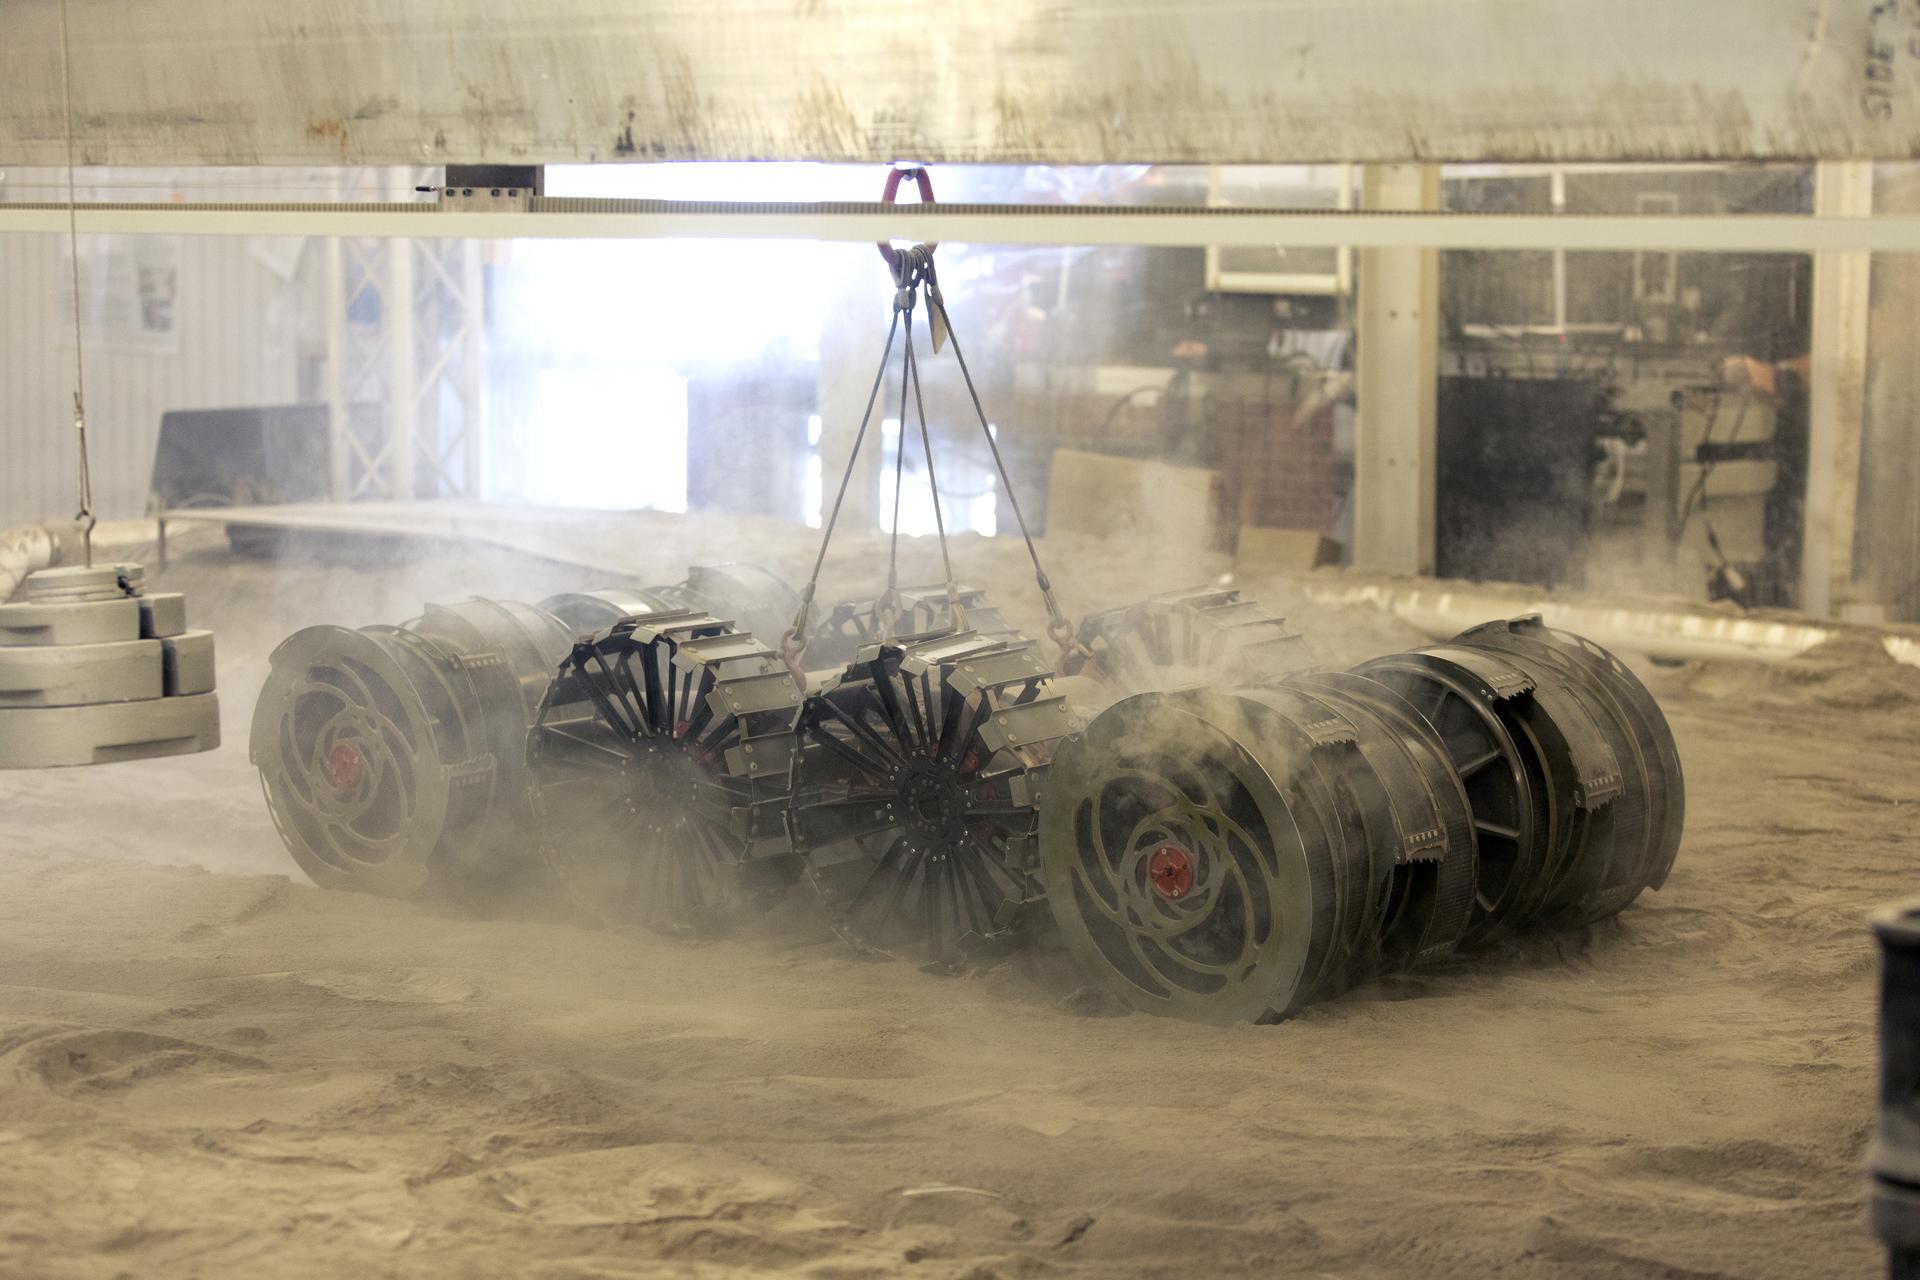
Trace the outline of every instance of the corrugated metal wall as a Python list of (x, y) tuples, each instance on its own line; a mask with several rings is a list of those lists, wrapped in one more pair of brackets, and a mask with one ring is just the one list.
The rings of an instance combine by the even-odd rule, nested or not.
[[(104, 519), (143, 513), (160, 418), (166, 410), (291, 402), (295, 398), (300, 297), (296, 283), (282, 278), (248, 238), (180, 237), (172, 351), (143, 351), (90, 341), (86, 354), (86, 387), (96, 512)], [(73, 364), (66, 239), (58, 235), (0, 235), (0, 527), (72, 514), (76, 488), (71, 403)]]
[[(301, 297), (293, 269), (299, 258), (287, 241), (181, 235), (175, 241), (178, 273), (171, 339), (155, 349), (111, 342), (90, 329), (86, 349), (86, 419), (94, 469), (94, 508), (103, 519), (144, 513), (160, 418), (167, 410), (289, 403), (296, 394)], [(70, 515), (75, 505), (75, 446), (73, 442), (73, 327), (65, 236), (0, 236), (0, 526)], [(63, 172), (16, 168), (0, 186), (0, 200), (57, 200), (65, 195)], [(115, 191), (97, 171), (82, 180), (81, 201), (109, 197), (168, 200), (169, 189)], [(217, 171), (203, 181), (220, 186), (260, 178)], [(103, 247), (99, 238), (83, 238), (83, 264)], [(166, 175), (133, 175), (143, 187)]]

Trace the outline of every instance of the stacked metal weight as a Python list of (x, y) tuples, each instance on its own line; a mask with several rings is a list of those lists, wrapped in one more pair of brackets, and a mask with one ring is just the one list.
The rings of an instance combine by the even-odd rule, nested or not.
[(44, 569), (28, 576), (20, 601), (0, 605), (0, 767), (22, 768), (97, 764), (210, 750), (220, 741), (212, 633), (187, 629), (185, 596), (177, 593), (145, 593), (143, 569), (135, 563)]
[(1376, 659), (1348, 673), (1295, 673), (1240, 687), (1138, 694), (1116, 703), (1056, 754), (1041, 808), (1041, 866), (1055, 923), (1083, 966), (1129, 1006), (1214, 1022), (1277, 1018), (1380, 973), (1421, 964), (1531, 926), (1566, 927), (1620, 912), (1642, 889), (1663, 884), (1680, 839), (1684, 788), (1670, 732), (1646, 688), (1606, 651), (1530, 618), (1478, 627), (1443, 646)]

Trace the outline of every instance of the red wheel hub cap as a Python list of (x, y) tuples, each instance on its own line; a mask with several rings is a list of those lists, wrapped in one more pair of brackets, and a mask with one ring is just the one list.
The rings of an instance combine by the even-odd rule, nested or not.
[(343, 792), (350, 791), (359, 784), (365, 774), (365, 759), (359, 749), (351, 743), (339, 743), (332, 748), (327, 758), (325, 771), (328, 782), (336, 791)]
[(1159, 847), (1150, 855), (1147, 866), (1148, 880), (1155, 892), (1164, 898), (1175, 899), (1181, 898), (1191, 889), (1194, 879), (1194, 870), (1191, 856), (1184, 848), (1167, 843)]

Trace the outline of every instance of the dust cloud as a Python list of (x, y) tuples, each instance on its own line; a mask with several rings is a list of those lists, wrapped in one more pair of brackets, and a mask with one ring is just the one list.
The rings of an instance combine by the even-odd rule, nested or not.
[[(274, 563), (233, 559), (216, 539), (185, 537), (155, 588), (186, 591), (197, 622), (217, 631), (226, 746), (210, 756), (0, 778), (0, 1275), (211, 1275), (1005, 1277), (1089, 1276), (1780, 1277), (1865, 1273), (1878, 1253), (1863, 1224), (1861, 1160), (1872, 1113), (1873, 952), (1862, 921), (1873, 905), (1910, 892), (1915, 729), (1907, 699), (1827, 696), (1839, 681), (1703, 666), (1643, 673), (1671, 718), (1688, 774), (1690, 830), (1670, 882), (1614, 920), (1371, 984), (1275, 1027), (1204, 1027), (1139, 1016), (1086, 1016), (1073, 979), (1043, 954), (956, 979), (854, 954), (823, 927), (802, 885), (751, 934), (689, 940), (533, 918), (469, 919), (436, 907), (312, 889), (291, 867), (246, 760), (247, 722), (274, 643), (308, 623), (400, 622), (427, 601), (678, 581), (691, 561), (759, 560), (798, 584), (812, 563), (814, 534), (770, 522), (639, 515), (547, 559), (474, 550), (303, 552)], [(1041, 548), (1069, 615), (1228, 575), (1223, 555), (1051, 538)], [(1387, 615), (1307, 606), (1298, 583), (1275, 577), (1234, 583), (1302, 629), (1330, 666), (1421, 643)], [(1031, 631), (1045, 622), (1020, 540), (956, 538), (955, 568)], [(886, 543), (878, 535), (836, 538), (819, 598), (871, 595), (884, 582)], [(940, 579), (932, 540), (903, 541), (902, 583)]]

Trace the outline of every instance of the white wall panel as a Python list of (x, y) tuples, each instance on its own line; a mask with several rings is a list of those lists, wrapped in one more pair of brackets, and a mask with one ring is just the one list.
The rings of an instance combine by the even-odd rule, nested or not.
[[(147, 351), (94, 343), (86, 351), (86, 386), (96, 511), (104, 518), (134, 516), (144, 511), (160, 416), (167, 410), (291, 402), (296, 392), (298, 291), (263, 261), (247, 238), (185, 237), (180, 239), (174, 349)], [(73, 368), (66, 237), (14, 233), (0, 237), (0, 526), (73, 514), (76, 484), (71, 404)]]

